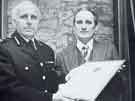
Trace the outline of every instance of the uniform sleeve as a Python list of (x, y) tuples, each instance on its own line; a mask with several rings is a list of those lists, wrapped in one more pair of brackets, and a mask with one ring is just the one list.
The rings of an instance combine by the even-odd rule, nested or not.
[(40, 41), (38, 42), (40, 42), (40, 46), (42, 46), (42, 50), (41, 55), (45, 55), (47, 56), (44, 56), (48, 58), (43, 61), (47, 61), (45, 62), (45, 66), (44, 71), (46, 71), (46, 74), (45, 72), (46, 76), (46, 88), (48, 92), (52, 93), (56, 93), (58, 89), (58, 83), (59, 85), (58, 80), (58, 75), (56, 71), (55, 60), (55, 54), (53, 49), (48, 45)]
[[(47, 76), (46, 81), (47, 79), (47, 84), (46, 87), (47, 85), (47, 90), (52, 93), (56, 93), (58, 89), (58, 83), (59, 85), (58, 80), (58, 75), (55, 67), (55, 63), (54, 62), (52, 63), (46, 63), (46, 68), (50, 68), (52, 69), (48, 69), (46, 73)], [(50, 52), (50, 56), (49, 56), (51, 61), (55, 61), (54, 51), (52, 49), (48, 50), (50, 51), (49, 54)]]
[[(11, 57), (9, 52), (1, 45), (0, 46), (0, 95), (6, 96), (2, 99), (5, 99), (5, 97), (9, 97), (9, 96), (13, 98), (14, 100), (15, 101), (45, 101), (49, 100), (47, 99), (48, 93), (42, 92), (37, 89), (31, 87), (25, 84), (17, 78), (17, 76), (15, 72), (14, 63), (13, 65), (12, 57)], [(15, 100), (16, 99), (18, 100)]]
[(56, 58), (56, 70), (58, 74), (59, 78), (59, 83), (65, 83), (66, 81), (65, 82), (65, 77), (67, 73), (66, 72), (66, 68), (65, 70), (66, 67), (64, 63), (66, 63), (64, 61), (64, 57), (62, 53), (57, 53)]

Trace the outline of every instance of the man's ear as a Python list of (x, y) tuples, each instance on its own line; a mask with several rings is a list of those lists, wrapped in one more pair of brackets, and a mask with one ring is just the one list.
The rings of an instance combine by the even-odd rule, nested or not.
[(17, 21), (15, 19), (11, 18), (12, 22), (10, 23), (12, 23), (12, 27), (16, 29), (17, 25)]
[(95, 25), (94, 27), (94, 31), (97, 31), (99, 27), (99, 25)]

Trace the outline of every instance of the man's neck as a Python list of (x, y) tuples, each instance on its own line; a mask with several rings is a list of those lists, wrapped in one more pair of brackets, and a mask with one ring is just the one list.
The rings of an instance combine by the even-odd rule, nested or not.
[(86, 44), (92, 39), (94, 38), (90, 37), (88, 38), (78, 38), (78, 40), (79, 40), (84, 44)]

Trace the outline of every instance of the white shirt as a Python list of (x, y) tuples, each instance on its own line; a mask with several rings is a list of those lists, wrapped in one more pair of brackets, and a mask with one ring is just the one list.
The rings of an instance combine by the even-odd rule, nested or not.
[(89, 58), (92, 50), (93, 48), (93, 39), (90, 40), (86, 43), (88, 44), (84, 44), (79, 40), (77, 40), (77, 47), (82, 54), (82, 48), (84, 47), (88, 47), (88, 52), (84, 59), (85, 59), (87, 62)]

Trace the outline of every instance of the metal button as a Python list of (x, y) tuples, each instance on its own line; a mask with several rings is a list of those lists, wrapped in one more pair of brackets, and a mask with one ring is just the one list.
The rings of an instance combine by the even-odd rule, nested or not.
[(127, 67), (125, 66), (127, 65), (122, 65), (123, 68)]
[(45, 74), (44, 76), (43, 74), (42, 79), (45, 80), (46, 78)]
[(42, 62), (40, 62), (40, 66), (43, 67), (44, 65), (44, 63)]
[(49, 91), (45, 90), (43, 91), (46, 93)]
[(24, 68), (27, 72), (29, 69), (29, 67), (27, 66)]

